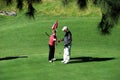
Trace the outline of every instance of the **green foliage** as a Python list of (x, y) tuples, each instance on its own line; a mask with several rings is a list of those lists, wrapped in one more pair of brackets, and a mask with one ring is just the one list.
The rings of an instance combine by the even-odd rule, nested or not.
[(105, 34), (111, 33), (110, 32), (111, 28), (115, 26), (118, 22), (120, 15), (120, 0), (93, 0), (95, 1), (94, 4), (95, 4), (101, 8), (102, 13), (102, 17), (101, 21), (99, 25), (99, 29), (100, 28), (102, 33)]

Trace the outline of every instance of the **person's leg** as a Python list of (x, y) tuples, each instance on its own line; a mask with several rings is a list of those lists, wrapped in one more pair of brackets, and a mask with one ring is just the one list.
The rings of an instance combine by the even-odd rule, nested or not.
[(64, 52), (64, 63), (68, 63), (69, 61), (69, 51), (68, 47), (65, 47)]
[(68, 63), (70, 60), (71, 50), (71, 46), (68, 46), (68, 50), (67, 61)]
[(64, 47), (63, 53), (64, 51), (63, 56), (63, 60), (60, 62), (65, 62), (65, 59), (66, 55), (65, 57), (66, 48)]
[(53, 56), (52, 60), (55, 61), (56, 60), (55, 55), (55, 47), (54, 45), (53, 52)]
[(52, 46), (52, 50), (51, 57), (52, 61), (54, 59), (55, 47), (56, 46)]
[(50, 61), (52, 58), (52, 46), (49, 45), (49, 55), (48, 60)]
[(64, 63), (66, 59), (66, 48), (64, 48), (63, 60)]
[(68, 63), (70, 60), (70, 56), (71, 46), (69, 46), (65, 48), (65, 63)]

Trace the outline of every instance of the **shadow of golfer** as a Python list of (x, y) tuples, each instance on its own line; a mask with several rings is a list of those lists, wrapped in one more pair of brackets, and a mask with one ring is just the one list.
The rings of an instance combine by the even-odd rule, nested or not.
[(11, 60), (21, 58), (28, 58), (28, 56), (10, 56), (8, 57), (0, 58), (0, 61), (7, 60)]
[(78, 63), (91, 62), (98, 62), (105, 61), (114, 60), (116, 58), (110, 57), (112, 58), (108, 58), (104, 57), (106, 58), (93, 57), (74, 57), (76, 58), (71, 58), (70, 64), (71, 62), (71, 64), (74, 63)]
[[(106, 61), (112, 60), (116, 59), (112, 57), (110, 58), (105, 58), (93, 57), (74, 57), (76, 58), (71, 58), (69, 63), (71, 64), (74, 63), (78, 63), (91, 62), (97, 62)], [(55, 61), (62, 61), (64, 59), (58, 59)]]

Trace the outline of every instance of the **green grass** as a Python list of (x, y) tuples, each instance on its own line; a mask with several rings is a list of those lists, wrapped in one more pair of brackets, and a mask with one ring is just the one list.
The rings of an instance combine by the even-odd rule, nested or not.
[[(8, 60), (4, 60), (0, 61), (0, 80), (62, 80), (60, 79), (67, 80), (119, 80), (120, 68), (119, 70), (120, 64), (120, 41), (119, 33), (120, 35), (120, 29), (119, 24), (114, 27), (111, 33), (111, 35), (105, 35), (107, 36), (100, 35), (99, 31), (97, 29), (97, 25), (99, 22), (101, 18), (99, 17), (51, 17), (47, 17), (36, 15), (36, 19), (34, 20), (29, 20), (29, 19), (19, 15), (20, 16), (14, 17), (6, 17), (0, 16), (0, 58), (2, 58), (12, 56), (27, 56), (27, 58), (20, 58)], [(61, 63), (60, 61), (57, 61), (53, 63), (49, 63), (47, 60), (48, 54), (48, 39), (49, 39), (45, 34), (45, 32), (51, 33), (51, 27), (53, 23), (54, 23), (57, 18), (59, 21), (59, 28), (58, 26), (57, 32), (58, 38), (63, 38), (64, 34), (61, 30), (63, 25), (68, 25), (73, 35), (73, 42), (71, 56), (73, 58), (81, 57), (81, 59), (71, 59), (71, 63), (66, 65)], [(63, 52), (63, 43), (56, 45), (56, 55), (55, 53), (56, 58), (61, 59), (62, 59)], [(93, 61), (91, 60), (87, 60), (88, 58), (90, 59), (94, 59)], [(59, 54), (60, 51), (62, 54)], [(111, 58), (111, 60), (108, 59)]]
[(56, 16), (80, 16), (91, 15), (92, 16), (101, 15), (101, 11), (100, 8), (97, 7), (93, 5), (91, 1), (88, 1), (88, 6), (85, 10), (81, 10), (78, 6), (76, 1), (74, 0), (68, 3), (70, 4), (66, 5), (65, 7), (61, 0), (56, 0), (58, 1), (54, 0), (49, 1), (45, 0), (47, 1), (43, 1), (43, 3), (39, 4), (34, 4), (35, 8), (38, 14), (39, 12), (41, 15)]

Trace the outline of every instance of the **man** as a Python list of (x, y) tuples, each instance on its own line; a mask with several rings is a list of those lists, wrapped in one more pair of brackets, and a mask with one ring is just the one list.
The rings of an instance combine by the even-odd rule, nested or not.
[(70, 53), (72, 42), (72, 35), (70, 31), (67, 26), (64, 26), (62, 30), (64, 33), (65, 31), (64, 39), (57, 41), (59, 42), (64, 41), (64, 50), (63, 61), (62, 62), (66, 64), (69, 63), (70, 59)]
[(48, 45), (49, 43), (49, 54), (48, 58), (49, 62), (53, 62), (55, 60), (54, 56), (55, 50), (55, 44), (57, 39), (56, 34), (56, 30), (52, 30), (52, 35), (50, 35), (49, 41)]

